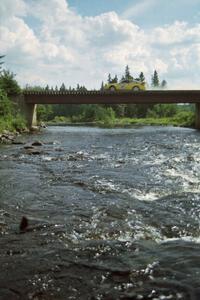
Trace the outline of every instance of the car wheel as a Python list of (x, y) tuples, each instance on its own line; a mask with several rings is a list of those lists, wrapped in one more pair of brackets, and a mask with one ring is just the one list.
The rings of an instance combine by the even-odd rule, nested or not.
[(138, 86), (134, 86), (132, 89), (133, 92), (140, 91), (140, 88)]
[(108, 89), (112, 92), (115, 92), (116, 90), (117, 89), (113, 86), (112, 86)]

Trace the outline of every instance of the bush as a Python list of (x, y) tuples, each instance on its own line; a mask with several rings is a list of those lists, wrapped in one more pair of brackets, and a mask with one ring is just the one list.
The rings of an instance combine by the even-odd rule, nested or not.
[(9, 100), (5, 91), (1, 89), (0, 90), (0, 116), (6, 117), (4, 116), (12, 114), (13, 110), (13, 106), (11, 101)]
[(176, 104), (157, 104), (152, 107), (154, 108), (148, 109), (147, 114), (147, 118), (159, 118), (168, 117), (172, 117), (176, 114), (178, 109)]
[(173, 119), (174, 122), (178, 124), (177, 125), (181, 126), (190, 127), (194, 127), (195, 125), (195, 116), (194, 112), (190, 111), (181, 111), (175, 115)]
[(111, 107), (107, 108), (102, 108), (104, 107), (99, 106), (97, 110), (96, 108), (95, 115), (95, 121), (96, 121), (101, 125), (108, 127), (112, 127), (114, 125), (115, 121), (115, 113)]
[(22, 129), (26, 128), (26, 124), (27, 125), (25, 120), (24, 117), (23, 117), (19, 114), (18, 114), (13, 118), (12, 119), (11, 124), (13, 129), (19, 131), (24, 130)]

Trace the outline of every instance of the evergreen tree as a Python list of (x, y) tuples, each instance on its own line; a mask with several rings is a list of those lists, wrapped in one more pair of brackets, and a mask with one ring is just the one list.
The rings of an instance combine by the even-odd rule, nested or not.
[(110, 73), (109, 73), (107, 82), (110, 83), (111, 83), (112, 80), (111, 75)]
[(161, 84), (161, 88), (164, 89), (168, 88), (167, 87), (167, 81), (166, 80), (162, 80)]
[(118, 83), (118, 78), (116, 74), (114, 78), (112, 81), (112, 83)]
[(139, 75), (139, 79), (143, 84), (145, 81), (145, 77), (142, 71)]
[(153, 75), (152, 78), (152, 84), (151, 82), (152, 87), (159, 87), (159, 79), (157, 71), (155, 70)]
[(102, 80), (100, 91), (103, 91), (104, 89), (104, 82)]
[[(2, 64), (5, 62), (1, 61), (0, 62), (0, 75), (2, 71), (1, 72), (2, 66)], [(6, 57), (4, 56), (6, 55), (0, 55), (0, 60), (2, 60), (2, 58)]]
[(65, 92), (66, 90), (65, 84), (63, 82), (60, 88), (60, 92)]
[(47, 84), (46, 88), (45, 86), (45, 91), (49, 91), (49, 85)]
[(121, 78), (120, 82), (126, 81), (125, 80), (124, 74)]
[(58, 92), (58, 88), (56, 84), (55, 88), (55, 92)]
[(133, 80), (133, 77), (131, 76), (129, 66), (127, 65), (125, 69), (125, 76), (124, 76), (126, 81), (130, 82), (131, 81)]

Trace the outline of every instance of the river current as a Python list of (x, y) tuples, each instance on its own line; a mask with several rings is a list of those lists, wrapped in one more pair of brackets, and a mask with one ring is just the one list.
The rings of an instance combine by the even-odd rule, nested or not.
[[(62, 299), (115, 300), (119, 299), (152, 300), (200, 300), (200, 132), (190, 129), (167, 127), (147, 127), (120, 129), (104, 129), (81, 127), (50, 127), (37, 134), (18, 137), (18, 141), (28, 144), (36, 140), (42, 141), (43, 146), (34, 146), (37, 151), (32, 152), (24, 148), (24, 144), (0, 145), (0, 300), (31, 299)], [(26, 232), (20, 232), (19, 225), (23, 215), (30, 221)]]

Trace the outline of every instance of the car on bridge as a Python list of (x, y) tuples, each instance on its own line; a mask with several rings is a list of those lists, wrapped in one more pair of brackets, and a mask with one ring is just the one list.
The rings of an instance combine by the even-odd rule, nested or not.
[(142, 91), (146, 90), (146, 86), (145, 82), (142, 82), (138, 80), (134, 80), (130, 81), (126, 80), (122, 80), (121, 82), (117, 83), (111, 83), (105, 84), (104, 89), (104, 91), (109, 91), (113, 92), (118, 91), (134, 91), (132, 92)]

